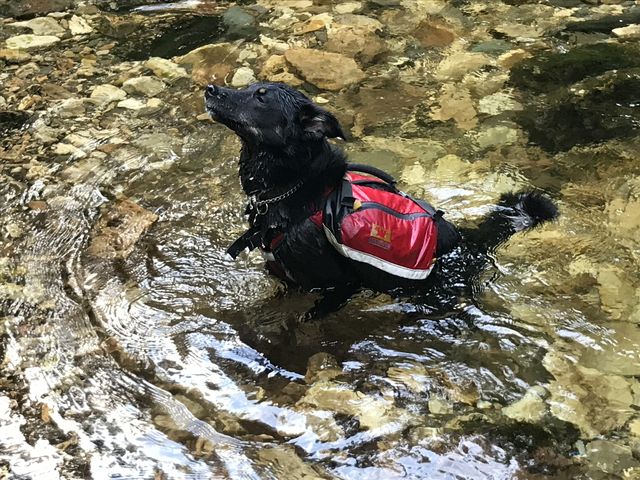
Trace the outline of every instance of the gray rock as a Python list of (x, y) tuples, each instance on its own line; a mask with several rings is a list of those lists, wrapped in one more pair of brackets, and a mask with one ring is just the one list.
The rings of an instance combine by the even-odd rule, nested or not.
[(122, 88), (124, 91), (130, 94), (137, 94), (151, 97), (155, 96), (165, 89), (165, 85), (162, 81), (154, 77), (148, 76), (141, 76), (128, 79), (123, 83)]
[(228, 38), (233, 39), (237, 39), (241, 38), (248, 39), (252, 39), (257, 36), (256, 21), (254, 17), (239, 6), (231, 6), (223, 15), (223, 23), (227, 28), (226, 33)]
[(74, 2), (73, 0), (11, 0), (0, 3), (0, 17), (4, 17), (25, 18), (37, 16), (42, 16), (52, 12), (58, 12), (66, 10), (72, 7)]

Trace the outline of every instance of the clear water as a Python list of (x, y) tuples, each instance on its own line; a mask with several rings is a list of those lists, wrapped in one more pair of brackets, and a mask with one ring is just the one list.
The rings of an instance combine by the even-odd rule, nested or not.
[[(478, 25), (524, 31), (508, 48), (520, 48), (534, 56), (601, 41), (603, 33), (557, 35), (558, 29), (579, 17), (599, 18), (634, 10), (629, 6), (578, 6), (574, 9), (534, 4), (403, 2), (403, 8), (378, 7), (362, 12), (381, 21), (390, 44), (404, 38), (408, 11), (424, 9), (449, 21), (462, 40), (447, 49), (405, 49), (405, 57), (393, 52), (371, 66), (361, 91), (323, 95), (333, 108), (356, 115), (353, 139), (344, 145), (353, 160), (381, 166), (402, 180), (405, 189), (434, 201), (460, 224), (476, 222), (503, 191), (537, 188), (545, 191), (560, 204), (561, 219), (533, 232), (516, 235), (499, 250), (476, 283), (473, 298), (461, 298), (452, 312), (435, 312), (427, 306), (366, 292), (321, 322), (284, 330), (285, 322), (313, 305), (314, 295), (287, 291), (264, 271), (260, 256), (252, 254), (231, 262), (223, 252), (245, 227), (242, 213), (245, 200), (237, 180), (238, 141), (222, 126), (196, 119), (202, 110), (200, 89), (188, 80), (173, 83), (161, 94), (164, 110), (142, 118), (117, 109), (106, 112), (89, 106), (84, 117), (60, 121), (65, 130), (85, 135), (84, 156), (53, 155), (36, 140), (13, 160), (13, 149), (35, 126), (8, 130), (3, 152), (0, 214), (3, 220), (0, 272), (2, 376), (0, 380), (0, 466), (13, 478), (182, 478), (508, 479), (513, 478), (635, 478), (640, 472), (638, 440), (640, 283), (638, 276), (640, 185), (637, 135), (624, 133), (597, 143), (582, 139), (573, 149), (545, 149), (527, 140), (527, 124), (519, 115), (536, 111), (538, 92), (512, 86), (508, 69), (489, 54), (490, 63), (457, 78), (432, 74), (448, 58), (490, 39), (477, 37)], [(115, 41), (115, 53), (103, 55), (89, 84), (115, 83), (142, 58), (122, 54), (160, 45), (181, 53), (170, 32), (183, 39), (180, 20), (203, 14), (220, 17), (217, 4), (188, 2), (118, 13), (117, 20), (164, 24), (161, 38), (136, 44), (137, 37), (107, 38), (96, 32), (85, 41), (95, 49)], [(125, 196), (159, 216), (124, 260), (92, 256), (88, 249), (99, 215)], [(441, 121), (429, 113), (456, 97), (449, 109), (466, 111)], [(411, 101), (399, 103), (398, 83), (413, 87)], [(25, 75), (12, 66), (1, 75), (7, 82)], [(280, 7), (268, 13), (263, 21), (292, 14)], [(39, 65), (59, 66), (45, 54)], [(304, 9), (292, 5), (294, 14), (304, 18)], [(561, 124), (544, 126), (554, 135)], [(58, 51), (80, 49), (64, 43)], [(65, 79), (51, 75), (49, 84)]]

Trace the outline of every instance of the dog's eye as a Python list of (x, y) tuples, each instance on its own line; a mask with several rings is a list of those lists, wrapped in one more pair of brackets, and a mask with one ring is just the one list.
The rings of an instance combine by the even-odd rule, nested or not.
[(256, 92), (255, 97), (259, 102), (264, 103), (265, 101), (263, 97), (267, 93), (267, 89), (265, 88), (259, 88)]

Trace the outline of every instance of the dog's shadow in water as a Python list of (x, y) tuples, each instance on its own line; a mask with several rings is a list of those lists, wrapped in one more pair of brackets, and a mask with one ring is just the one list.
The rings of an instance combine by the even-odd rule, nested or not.
[[(300, 312), (306, 311), (320, 296), (294, 290), (272, 297), (243, 310), (219, 311), (214, 314), (220, 319), (231, 325), (238, 333), (240, 340), (262, 354), (270, 362), (282, 368), (304, 374), (310, 357), (319, 352), (330, 353), (340, 362), (352, 357), (353, 346), (365, 341), (383, 338), (387, 341), (397, 338), (399, 343), (416, 342), (421, 340), (407, 339), (402, 331), (404, 327), (413, 328), (417, 323), (426, 321), (434, 323), (454, 337), (461, 332), (461, 321), (465, 330), (474, 330), (474, 317), (466, 313), (465, 307), (476, 303), (473, 298), (481, 289), (478, 278), (493, 269), (484, 258), (485, 268), (480, 276), (475, 268), (464, 270), (460, 268), (453, 272), (442, 269), (434, 273), (430, 288), (417, 292), (406, 292), (393, 297), (377, 294), (366, 290), (357, 295), (341, 309), (314, 320), (302, 321)], [(470, 267), (468, 259), (460, 258), (460, 266)], [(451, 254), (461, 256), (459, 251)], [(464, 278), (471, 273), (473, 278)]]

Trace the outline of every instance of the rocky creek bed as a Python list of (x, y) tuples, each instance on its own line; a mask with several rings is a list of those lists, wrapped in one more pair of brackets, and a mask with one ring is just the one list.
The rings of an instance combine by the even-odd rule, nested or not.
[[(0, 427), (0, 479), (112, 478), (443, 479), (640, 478), (640, 118), (640, 5), (632, 1), (604, 0), (487, 1), (382, 0), (336, 2), (307, 0), (220, 2), (191, 0), (169, 3), (128, 0), (0, 0)], [(231, 262), (223, 252), (245, 225), (241, 213), (244, 201), (237, 180), (237, 139), (203, 115), (202, 87), (210, 82), (242, 87), (262, 78), (297, 86), (337, 115), (351, 137), (344, 144), (352, 159), (385, 168), (401, 179), (403, 189), (434, 201), (459, 223), (474, 223), (504, 191), (531, 188), (543, 189), (561, 205), (560, 221), (508, 241), (477, 281), (472, 298), (460, 298), (454, 311), (443, 313), (432, 305), (365, 294), (322, 322), (283, 332), (285, 320), (311, 305), (311, 296), (289, 292), (265, 274), (258, 255)]]

